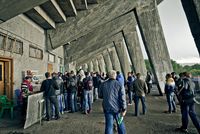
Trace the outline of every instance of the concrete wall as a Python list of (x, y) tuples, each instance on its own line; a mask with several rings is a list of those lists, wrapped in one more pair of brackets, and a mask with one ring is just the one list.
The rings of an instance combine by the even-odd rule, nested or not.
[[(0, 51), (0, 56), (10, 57), (13, 58), (13, 62), (14, 72), (13, 77), (14, 75), (14, 90), (20, 88), (22, 80), (22, 71), (31, 70), (38, 70), (38, 73), (42, 75), (47, 71), (48, 56), (48, 52), (46, 51), (45, 42), (46, 39), (45, 35), (45, 31), (33, 22), (23, 15), (20, 15), (8, 21), (1, 24), (0, 25), (0, 32), (7, 34), (12, 37), (22, 41), (23, 43), (23, 53), (22, 55), (5, 51), (1, 50)], [(29, 45), (32, 45), (39, 48), (43, 50), (43, 59), (38, 59), (29, 57)], [(51, 63), (53, 64), (53, 68), (55, 72), (58, 72), (59, 68), (58, 63), (58, 56), (62, 58), (63, 58), (63, 47), (59, 47), (59, 48), (51, 52), (51, 53), (55, 54), (55, 63)], [(63, 62), (61, 63), (64, 63), (64, 59)]]

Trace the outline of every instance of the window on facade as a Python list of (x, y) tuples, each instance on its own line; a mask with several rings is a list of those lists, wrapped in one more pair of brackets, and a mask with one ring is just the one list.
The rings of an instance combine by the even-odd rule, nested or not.
[(61, 57), (58, 57), (58, 64), (62, 64), (62, 62), (63, 62)]
[(18, 40), (17, 41), (16, 39), (15, 44), (13, 48), (13, 52), (15, 53), (22, 54), (23, 52), (23, 48), (22, 50), (23, 46), (23, 42), (22, 42)]
[(54, 64), (55, 60), (55, 55), (51, 54), (48, 54), (48, 60), (49, 62), (53, 62)]
[(4, 49), (5, 36), (4, 36), (0, 34), (0, 48), (1, 50)]
[(29, 49), (29, 57), (40, 59), (43, 59), (43, 51), (40, 49), (34, 46), (31, 46), (30, 44)]
[(23, 54), (23, 42), (10, 36), (6, 36), (5, 34), (1, 33), (0, 34), (0, 49), (3, 50), (16, 53), (19, 54)]
[(6, 43), (5, 50), (8, 51), (12, 52), (12, 50), (14, 43), (14, 39), (10, 38), (8, 38)]

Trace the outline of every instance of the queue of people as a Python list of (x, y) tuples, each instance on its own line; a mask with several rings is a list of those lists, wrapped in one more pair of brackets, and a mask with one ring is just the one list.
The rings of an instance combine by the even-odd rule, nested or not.
[[(128, 72), (126, 81), (124, 77), (119, 71), (112, 70), (105, 75), (103, 73), (99, 74), (98, 72), (92, 73), (82, 71), (84, 70), (79, 70), (76, 76), (73, 71), (67, 72), (63, 75), (60, 73), (52, 73), (51, 76), (49, 72), (45, 73), (46, 80), (43, 81), (41, 87), (41, 91), (44, 92), (44, 96), (46, 105), (46, 120), (48, 121), (54, 118), (56, 120), (60, 118), (60, 114), (62, 114), (66, 111), (72, 113), (76, 112), (80, 110), (84, 114), (90, 114), (92, 111), (92, 103), (101, 98), (103, 99), (103, 110), (105, 118), (105, 134), (112, 134), (113, 132), (114, 120), (116, 120), (117, 128), (119, 134), (125, 134), (126, 132), (125, 125), (123, 119), (127, 111), (127, 104), (132, 106), (134, 101), (135, 105), (135, 116), (139, 116), (139, 99), (142, 103), (142, 114), (146, 115), (147, 109), (145, 96), (151, 92), (152, 86), (152, 76), (150, 72), (147, 72), (147, 75), (145, 81), (141, 79), (141, 74), (137, 73), (135, 76), (133, 72)], [(168, 110), (164, 112), (169, 114), (176, 113), (177, 111), (175, 100), (175, 95), (179, 102), (181, 110), (182, 120), (182, 126), (175, 131), (179, 131), (187, 133), (188, 121), (188, 115), (190, 116), (193, 123), (199, 133), (200, 133), (200, 122), (196, 114), (195, 109), (195, 105), (194, 84), (191, 79), (191, 74), (186, 72), (180, 74), (180, 78), (176, 77), (174, 72), (166, 75), (166, 81), (164, 89), (168, 106)], [(30, 83), (30, 77), (26, 77), (22, 84), (23, 99), (24, 103), (23, 108), (23, 114), (25, 113), (27, 102), (27, 96), (32, 93), (32, 87)], [(126, 103), (126, 92), (128, 96), (128, 103)]]

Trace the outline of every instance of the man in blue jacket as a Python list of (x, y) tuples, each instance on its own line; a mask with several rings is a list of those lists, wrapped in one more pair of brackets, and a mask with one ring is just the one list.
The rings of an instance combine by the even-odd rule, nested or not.
[(123, 75), (118, 71), (117, 72), (116, 80), (120, 82), (120, 83), (124, 88), (124, 84), (125, 80)]
[(125, 90), (123, 86), (116, 80), (116, 71), (112, 70), (108, 73), (109, 79), (100, 85), (100, 89), (99, 96), (101, 98), (103, 98), (103, 107), (105, 118), (105, 134), (113, 134), (113, 129), (114, 119), (116, 120), (119, 134), (125, 134), (126, 132), (125, 126), (123, 120), (122, 122), (118, 121), (123, 118), (125, 116), (127, 107), (126, 102)]

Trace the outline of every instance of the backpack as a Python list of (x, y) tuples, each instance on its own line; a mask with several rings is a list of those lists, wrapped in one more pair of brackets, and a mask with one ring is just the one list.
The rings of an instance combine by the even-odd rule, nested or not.
[(87, 82), (87, 88), (88, 90), (92, 90), (93, 88), (93, 83), (91, 79), (90, 78)]
[(187, 80), (183, 80), (183, 89), (181, 94), (182, 98), (182, 101), (187, 104), (190, 104), (194, 102), (195, 93), (194, 92), (194, 85), (192, 84), (194, 84), (191, 80), (185, 79)]
[(75, 87), (76, 86), (76, 82), (75, 78), (71, 77), (73, 78), (70, 78), (69, 83), (69, 87)]

